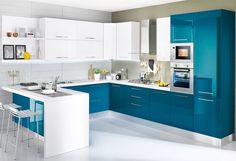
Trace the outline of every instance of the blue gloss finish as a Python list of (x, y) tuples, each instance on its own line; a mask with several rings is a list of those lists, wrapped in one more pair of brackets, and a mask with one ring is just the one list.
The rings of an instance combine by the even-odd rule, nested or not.
[(109, 109), (109, 84), (98, 84), (94, 85), (89, 85), (79, 86), (67, 87), (65, 88), (70, 89), (83, 92), (89, 93), (89, 102), (90, 110), (89, 108), (90, 113), (92, 113), (104, 111)]
[(164, 124), (169, 125), (171, 125), (172, 121), (171, 122), (171, 117), (172, 109), (170, 104), (171, 96), (171, 92), (165, 91), (155, 90), (151, 90), (150, 93), (150, 105), (149, 109), (150, 115), (150, 120), (153, 121)]
[[(13, 94), (13, 103), (17, 104), (18, 105), (22, 106), (22, 110), (30, 110), (30, 105), (31, 107), (30, 101), (35, 102), (33, 109), (34, 109), (40, 113), (41, 120), (40, 118), (39, 122), (39, 127), (38, 131), (41, 136), (44, 136), (44, 122), (43, 118), (44, 112), (43, 113), (44, 103), (40, 101), (31, 100), (30, 98), (22, 96), (17, 94)], [(36, 120), (35, 118), (31, 118), (30, 121), (30, 130), (34, 132), (37, 132), (36, 125)], [(27, 128), (28, 128), (27, 119), (22, 119), (22, 125)], [(37, 107), (36, 109), (36, 101), (37, 103), (38, 104)], [(17, 121), (19, 120), (15, 119), (16, 122), (19, 122)], [(40, 109), (39, 106), (40, 104)]]
[(219, 138), (223, 138), (233, 133), (234, 131), (234, 86), (235, 82), (234, 75), (234, 55), (235, 51), (234, 47), (235, 39), (235, 16), (233, 12), (222, 10), (215, 10), (213, 11), (201, 12), (195, 13), (194, 20), (194, 86), (195, 102), (194, 104), (195, 108), (194, 127), (196, 132), (207, 135)]
[(191, 14), (186, 14), (172, 15), (171, 18), (171, 43), (186, 43), (193, 42), (193, 38), (194, 20), (194, 14), (190, 13)]
[(172, 92), (171, 95), (171, 102), (172, 112), (171, 110), (172, 116), (171, 118), (172, 122), (172, 126), (188, 130), (193, 131), (194, 129), (194, 102), (193, 95), (189, 94), (185, 94)]

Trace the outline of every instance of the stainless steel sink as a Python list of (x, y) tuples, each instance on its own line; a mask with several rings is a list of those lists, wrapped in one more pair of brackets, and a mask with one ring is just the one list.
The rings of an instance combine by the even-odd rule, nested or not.
[(149, 80), (133, 79), (128, 81), (128, 82), (132, 83), (143, 84), (150, 85), (155, 83), (155, 81)]

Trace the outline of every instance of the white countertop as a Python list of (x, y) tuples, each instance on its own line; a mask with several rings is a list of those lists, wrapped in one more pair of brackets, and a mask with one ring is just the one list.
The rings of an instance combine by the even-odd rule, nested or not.
[(92, 80), (79, 80), (77, 81), (73, 81), (73, 83), (63, 84), (58, 85), (58, 91), (66, 93), (71, 94), (71, 95), (65, 96), (55, 97), (51, 97), (31, 91), (24, 89), (27, 88), (19, 85), (13, 86), (3, 86), (2, 89), (9, 92), (21, 95), (27, 97), (37, 100), (45, 102), (46, 101), (55, 101), (55, 99), (60, 99), (64, 97), (68, 97), (72, 95), (78, 95), (86, 93), (82, 92), (61, 88), (64, 87), (77, 86), (86, 85), (99, 84), (108, 83), (112, 83), (116, 84), (132, 86), (136, 87), (140, 87), (152, 89), (167, 91), (171, 91), (169, 87), (160, 87), (157, 85), (150, 85), (135, 83), (128, 82), (128, 80), (102, 80), (98, 81)]
[(151, 84), (149, 85), (145, 84), (133, 83), (127, 81), (129, 80), (102, 80), (98, 81), (92, 80), (80, 80), (76, 81), (73, 81), (73, 83), (63, 84), (58, 85), (58, 87), (66, 87), (75, 86), (86, 85), (97, 84), (108, 83), (112, 83), (116, 84), (132, 86), (136, 87), (140, 87), (152, 89), (167, 91), (170, 91), (170, 88), (168, 87), (160, 87), (157, 85)]
[(78, 95), (85, 94), (87, 93), (71, 90), (62, 88), (58, 88), (58, 91), (63, 92), (71, 95), (56, 97), (52, 97), (45, 95), (37, 93), (33, 92), (35, 91), (31, 91), (24, 89), (27, 88), (19, 85), (15, 85), (17, 86), (3, 86), (2, 89), (8, 92), (14, 93), (17, 94), (34, 99), (40, 101), (44, 102), (47, 101), (55, 101), (56, 99), (60, 99), (64, 97), (69, 97), (73, 95)]

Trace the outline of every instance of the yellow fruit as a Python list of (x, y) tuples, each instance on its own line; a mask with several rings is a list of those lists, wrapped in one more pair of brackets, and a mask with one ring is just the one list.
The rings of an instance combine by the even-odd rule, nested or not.
[(31, 58), (31, 54), (29, 52), (25, 52), (23, 55), (25, 60), (29, 60)]

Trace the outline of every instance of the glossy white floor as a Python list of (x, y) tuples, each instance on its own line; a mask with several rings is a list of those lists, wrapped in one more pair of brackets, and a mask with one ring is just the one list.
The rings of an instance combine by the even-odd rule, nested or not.
[[(236, 142), (225, 146), (221, 149), (209, 146), (186, 138), (182, 138), (173, 134), (167, 133), (163, 131), (153, 129), (130, 122), (114, 118), (105, 117), (105, 118), (94, 119), (90, 121), (90, 147), (50, 158), (44, 159), (42, 155), (42, 147), (40, 155), (37, 152), (36, 146), (32, 141), (30, 148), (28, 148), (26, 143), (20, 143), (19, 146), (18, 160), (21, 161), (89, 161), (191, 161), (236, 161)], [(0, 161), (9, 161), (13, 160), (13, 149), (10, 144), (6, 154), (3, 149), (0, 149)]]

